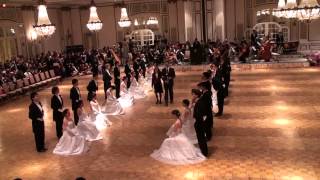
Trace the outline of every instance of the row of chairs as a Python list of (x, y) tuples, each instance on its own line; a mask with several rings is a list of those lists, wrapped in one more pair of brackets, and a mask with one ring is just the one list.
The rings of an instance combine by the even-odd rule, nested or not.
[(4, 92), (3, 94), (0, 94), (0, 101), (5, 100), (8, 98), (19, 94), (23, 94), (31, 90), (32, 90), (48, 85), (49, 83), (58, 81), (61, 77), (60, 76), (56, 76), (54, 70), (49, 70), (49, 71), (38, 73), (22, 79), (17, 80), (16, 83), (12, 82), (6, 83), (2, 85)]

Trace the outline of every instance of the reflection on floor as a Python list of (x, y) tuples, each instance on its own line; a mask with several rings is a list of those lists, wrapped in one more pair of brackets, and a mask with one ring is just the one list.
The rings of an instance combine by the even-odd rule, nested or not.
[[(51, 154), (56, 142), (54, 127), (50, 106), (50, 88), (40, 91), (46, 114), (46, 140), (49, 151), (43, 154), (35, 153), (34, 142), (31, 127), (31, 122), (27, 117), (28, 97), (19, 98), (0, 107), (0, 179), (5, 180), (20, 177), (26, 180), (41, 180), (45, 179), (62, 180), (72, 180), (78, 176), (83, 176), (90, 180), (101, 179), (167, 179), (266, 179), (271, 180), (278, 179), (311, 180), (320, 178), (320, 75), (320, 69), (307, 68), (299, 69), (259, 70), (233, 73), (230, 97), (226, 101), (225, 116), (219, 119), (215, 119), (214, 139), (209, 143), (211, 154), (209, 159), (201, 164), (186, 166), (174, 166), (166, 165), (152, 159), (148, 156), (154, 149), (158, 148), (165, 137), (165, 133), (174, 120), (170, 118), (169, 111), (180, 106), (180, 101), (185, 98), (190, 98), (190, 90), (200, 78), (200, 72), (178, 73), (175, 89), (176, 93), (175, 104), (168, 107), (156, 105), (152, 93), (146, 100), (138, 100), (133, 108), (126, 109), (126, 116), (110, 117), (113, 122), (113, 126), (105, 132), (106, 138), (99, 142), (92, 143), (90, 151), (83, 156), (64, 157)], [(67, 107), (71, 107), (68, 99), (70, 79), (60, 85)], [(83, 97), (87, 97), (85, 89), (89, 77), (82, 77), (80, 81)], [(99, 91), (100, 103), (103, 97), (102, 91)]]

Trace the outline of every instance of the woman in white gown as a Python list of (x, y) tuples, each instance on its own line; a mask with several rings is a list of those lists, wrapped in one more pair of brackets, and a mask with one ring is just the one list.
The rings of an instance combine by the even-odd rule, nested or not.
[(128, 92), (127, 87), (127, 77), (124, 77), (120, 85), (120, 98), (118, 98), (118, 100), (121, 106), (124, 108), (132, 106), (134, 102), (134, 96), (133, 96)]
[[(153, 65), (152, 67), (151, 65), (147, 67), (146, 76), (144, 79), (143, 88), (144, 86), (145, 92), (149, 92), (153, 90), (152, 85), (152, 78), (153, 70), (154, 72)], [(141, 77), (143, 77), (142, 75)]]
[(206, 158), (206, 157), (202, 155), (200, 149), (194, 146), (182, 131), (183, 121), (181, 121), (181, 118), (179, 110), (175, 110), (171, 112), (177, 119), (176, 121), (171, 127), (167, 133), (169, 137), (164, 140), (159, 149), (154, 151), (151, 155), (151, 157), (155, 159), (164, 163), (175, 165), (182, 165), (199, 163), (207, 159)]
[(140, 86), (140, 85), (136, 80), (133, 75), (131, 78), (131, 84), (129, 89), (129, 93), (133, 96), (134, 96), (135, 99), (141, 99), (146, 97), (146, 94), (144, 88)]
[(77, 155), (82, 154), (88, 151), (89, 149), (89, 145), (84, 136), (80, 135), (75, 127), (75, 125), (71, 117), (70, 111), (71, 110), (67, 109), (63, 111), (64, 119), (64, 130), (63, 135), (59, 140), (58, 144), (56, 146), (53, 151), (54, 154), (63, 155)]
[(94, 92), (90, 98), (89, 97), (90, 101), (90, 106), (92, 113), (91, 112), (91, 117), (98, 130), (100, 131), (104, 129), (108, 126), (111, 126), (112, 124), (108, 119), (106, 114), (104, 114), (101, 110), (101, 108), (97, 100), (96, 94)]
[(79, 122), (77, 126), (77, 129), (80, 135), (84, 136), (86, 139), (86, 140), (90, 141), (101, 140), (102, 138), (102, 136), (97, 128), (95, 124), (89, 116), (85, 113), (83, 102), (81, 99), (78, 103), (79, 103), (79, 107), (77, 110), (77, 111), (79, 118)]
[(117, 99), (112, 93), (111, 88), (109, 88), (106, 93), (107, 93), (107, 98), (105, 104), (102, 108), (102, 110), (105, 114), (110, 115), (124, 115), (125, 113), (121, 105)]
[(189, 139), (192, 144), (198, 144), (198, 142), (194, 126), (195, 120), (193, 117), (193, 105), (190, 105), (190, 101), (186, 99), (184, 99), (182, 103), (183, 107), (184, 107), (184, 111), (181, 116), (182, 127), (181, 130), (184, 135)]

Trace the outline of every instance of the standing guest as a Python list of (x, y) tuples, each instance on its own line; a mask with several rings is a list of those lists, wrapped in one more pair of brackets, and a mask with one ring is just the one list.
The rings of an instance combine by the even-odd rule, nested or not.
[[(207, 141), (205, 134), (205, 125), (206, 127), (205, 120), (205, 114), (206, 116), (205, 109), (205, 103), (204, 98), (201, 98), (201, 97), (195, 102), (193, 116), (195, 118), (195, 122), (194, 126), (196, 133), (198, 141), (198, 144), (201, 151), (204, 156), (208, 156), (208, 152)], [(192, 94), (196, 94), (196, 95), (200, 96), (201, 94), (200, 90), (196, 89), (192, 89)]]
[(173, 90), (175, 74), (175, 70), (171, 67), (170, 66), (170, 65), (167, 61), (166, 66), (162, 71), (161, 76), (162, 74), (162, 79), (164, 84), (165, 94), (165, 100), (166, 106), (168, 106), (168, 102), (169, 98), (168, 96), (170, 96), (170, 102), (172, 105), (173, 101), (173, 94), (174, 96)]
[(107, 98), (107, 90), (111, 87), (111, 83), (112, 77), (109, 71), (110, 67), (109, 63), (108, 65), (107, 63), (105, 66), (103, 75), (104, 87), (105, 98)]
[(114, 73), (114, 81), (116, 93), (116, 98), (118, 99), (120, 96), (120, 86), (121, 82), (120, 77), (120, 73), (119, 62), (117, 61), (115, 62)]
[(89, 83), (87, 86), (88, 94), (87, 100), (90, 101), (90, 97), (92, 97), (92, 94), (96, 94), (96, 91), (98, 91), (98, 81), (97, 83), (98, 77), (98, 73), (94, 73), (96, 74), (93, 74), (93, 78)]
[(53, 120), (55, 121), (56, 125), (56, 134), (59, 140), (61, 138), (63, 131), (62, 133), (63, 119), (64, 119), (63, 114), (63, 107), (64, 105), (62, 97), (60, 94), (60, 91), (58, 87), (56, 86), (52, 88), (52, 95), (53, 95), (51, 99), (51, 107), (53, 110)]
[(152, 86), (154, 89), (154, 90), (156, 97), (156, 104), (161, 104), (163, 89), (161, 77), (161, 73), (158, 67), (159, 66), (155, 66), (154, 73), (153, 71), (152, 78)]
[(131, 83), (131, 70), (130, 65), (128, 61), (127, 60), (125, 66), (124, 71), (126, 75), (127, 80), (127, 84), (126, 85), (129, 90)]
[(32, 121), (32, 127), (35, 139), (36, 146), (36, 150), (39, 152), (44, 152), (48, 149), (45, 148), (45, 141), (44, 143), (45, 138), (44, 121), (43, 116), (44, 118), (44, 113), (39, 97), (38, 93), (34, 92), (32, 92), (30, 98), (31, 96), (31, 101), (32, 101), (29, 107), (29, 117)]
[(80, 89), (78, 87), (78, 81), (77, 79), (73, 79), (72, 82), (73, 87), (70, 90), (70, 98), (72, 102), (72, 108), (74, 116), (75, 125), (77, 125), (79, 120), (78, 113), (77, 114), (78, 105), (79, 101), (80, 103), (81, 98)]

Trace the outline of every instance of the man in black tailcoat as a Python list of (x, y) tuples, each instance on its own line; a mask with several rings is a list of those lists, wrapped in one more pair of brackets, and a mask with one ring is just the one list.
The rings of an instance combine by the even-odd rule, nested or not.
[(120, 96), (120, 83), (121, 85), (120, 76), (120, 72), (119, 63), (121, 63), (117, 61), (115, 62), (114, 73), (114, 81), (116, 93), (116, 98), (119, 98)]
[(124, 68), (124, 71), (126, 75), (127, 79), (127, 88), (130, 88), (131, 82), (131, 70), (130, 65), (128, 61), (127, 60)]
[(221, 75), (221, 69), (217, 68), (217, 66), (216, 65), (216, 70), (214, 74), (213, 75), (212, 83), (213, 87), (216, 91), (217, 93), (218, 109), (219, 109), (215, 116), (222, 116), (223, 112), (224, 102), (224, 90), (223, 83)]
[(138, 58), (134, 60), (133, 65), (134, 75), (137, 82), (138, 82), (139, 78), (139, 73), (140, 67), (138, 62)]
[[(206, 125), (205, 121), (206, 117), (205, 108), (206, 104), (204, 98), (200, 97), (195, 104), (194, 109), (193, 117), (195, 118), (195, 122), (194, 126), (196, 133), (198, 141), (198, 144), (201, 151), (204, 156), (208, 156), (207, 137), (206, 139), (205, 130)], [(196, 89), (193, 89), (192, 92), (197, 94), (199, 95), (201, 94), (200, 90)]]
[(63, 118), (64, 120), (63, 113), (63, 107), (64, 105), (62, 97), (60, 94), (59, 88), (56, 86), (52, 88), (52, 95), (53, 95), (51, 99), (51, 107), (53, 110), (53, 120), (55, 121), (56, 125), (56, 134), (58, 139), (60, 139), (62, 137), (63, 133)]
[(73, 79), (72, 82), (73, 87), (70, 90), (70, 97), (72, 104), (72, 108), (74, 116), (75, 125), (77, 125), (79, 120), (79, 118), (77, 112), (78, 104), (81, 99), (81, 95), (80, 90), (78, 86), (78, 81), (77, 79)]
[(36, 92), (32, 92), (34, 93), (31, 93), (31, 100), (32, 102), (29, 107), (29, 117), (32, 121), (32, 127), (34, 135), (36, 146), (37, 153), (38, 152), (44, 152), (48, 149), (45, 148), (45, 138), (44, 119), (44, 113), (42, 105), (40, 101), (39, 102), (39, 97), (37, 93)]
[[(210, 141), (212, 137), (213, 120), (212, 105), (212, 96), (211, 87), (211, 83), (207, 81), (205, 81), (200, 83), (199, 82), (198, 86), (202, 92), (202, 97), (201, 95), (200, 99), (203, 104), (202, 110), (204, 115), (204, 129), (207, 142), (208, 141)], [(205, 74), (209, 73), (207, 72), (203, 73)], [(203, 75), (206, 77), (208, 77), (207, 75)], [(210, 73), (209, 75), (210, 78)]]
[(94, 93), (95, 95), (97, 90), (98, 92), (98, 81), (97, 83), (98, 79), (98, 73), (94, 74), (93, 75), (93, 79), (91, 80), (87, 86), (88, 93), (88, 97), (87, 98), (89, 102), (90, 98), (90, 96), (91, 98)]
[(169, 95), (170, 97), (170, 103), (173, 103), (174, 95), (174, 94), (173, 90), (175, 75), (176, 77), (174, 68), (170, 67), (170, 64), (167, 62), (165, 66), (166, 67), (162, 69), (162, 74), (161, 72), (163, 83), (164, 83), (165, 95), (165, 105), (168, 106), (168, 105)]
[(109, 73), (110, 66), (109, 64), (105, 64), (104, 68), (103, 75), (104, 88), (105, 98), (107, 98), (107, 93), (106, 93), (109, 88), (111, 87), (111, 83), (112, 77), (110, 71)]

